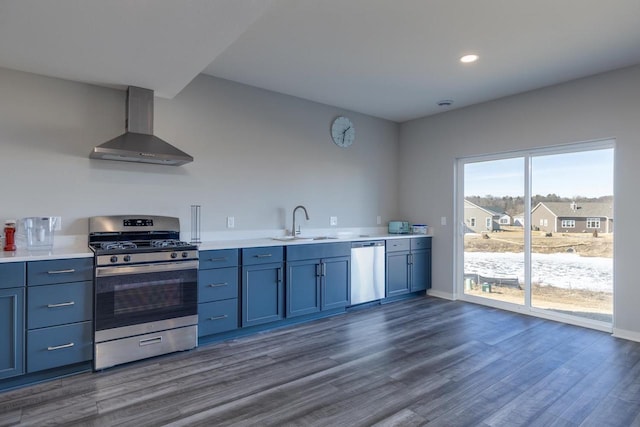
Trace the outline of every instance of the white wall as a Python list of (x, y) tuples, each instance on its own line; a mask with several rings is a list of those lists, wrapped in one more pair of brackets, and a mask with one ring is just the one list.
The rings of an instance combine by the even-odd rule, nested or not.
[[(433, 265), (433, 288), (438, 293), (454, 296), (453, 256), (454, 226), (453, 222), (454, 166), (455, 158), (608, 138), (616, 138), (615, 165), (615, 250), (614, 330), (617, 334), (640, 340), (640, 283), (638, 279), (637, 257), (640, 232), (637, 221), (640, 204), (638, 185), (640, 179), (640, 65), (474, 106), (404, 123), (400, 127), (400, 196), (401, 216), (413, 221), (424, 221), (434, 226)], [(442, 215), (448, 218), (447, 226), (439, 226)]]
[[(329, 216), (338, 216), (339, 227), (375, 227), (377, 214), (387, 221), (397, 214), (397, 147), (399, 126), (395, 123), (352, 112), (202, 75), (172, 100), (155, 98), (155, 134), (195, 157), (195, 162), (181, 167), (89, 160), (88, 156), (93, 147), (124, 132), (125, 95), (123, 91), (0, 69), (0, 132), (2, 197), (0, 201), (0, 219), (42, 215), (63, 216), (63, 235), (87, 235), (87, 216), (140, 213), (180, 216), (184, 233), (190, 229), (190, 204), (202, 204), (202, 232), (226, 229), (226, 216), (235, 216), (236, 230), (281, 229), (291, 226), (291, 211), (298, 203), (308, 207), (311, 220), (302, 225), (311, 228), (329, 228)], [(338, 114), (349, 114), (356, 128), (356, 142), (348, 149), (339, 148), (330, 140), (330, 122)]]

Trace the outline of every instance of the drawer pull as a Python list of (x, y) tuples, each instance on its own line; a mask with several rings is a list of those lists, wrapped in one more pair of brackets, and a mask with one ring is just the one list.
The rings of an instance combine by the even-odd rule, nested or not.
[(158, 336), (153, 338), (145, 339), (139, 341), (139, 345), (142, 346), (150, 345), (154, 344), (158, 344), (162, 342), (162, 336)]
[(210, 258), (209, 261), (214, 262), (219, 262), (226, 261), (227, 259), (227, 257), (220, 257), (216, 258)]
[(221, 315), (219, 316), (211, 317), (206, 320), (212, 320), (210, 321), (217, 320), (222, 320), (228, 318), (228, 315)]
[(53, 351), (68, 348), (74, 347), (72, 346), (76, 345), (72, 342), (67, 344), (56, 346), (51, 346), (47, 347), (47, 351)]
[(258, 254), (254, 256), (257, 258), (265, 258), (272, 257), (272, 254)]
[(217, 283), (209, 284), (208, 287), (215, 288), (215, 287), (219, 287), (228, 286), (228, 283), (226, 282), (222, 283)]
[(53, 275), (54, 274), (64, 274), (73, 273), (77, 270), (73, 269), (69, 269), (65, 270), (59, 270), (47, 271), (47, 274)]
[(50, 308), (54, 308), (70, 306), (76, 305), (75, 304), (74, 300), (69, 302), (53, 304), (48, 304), (47, 307)]

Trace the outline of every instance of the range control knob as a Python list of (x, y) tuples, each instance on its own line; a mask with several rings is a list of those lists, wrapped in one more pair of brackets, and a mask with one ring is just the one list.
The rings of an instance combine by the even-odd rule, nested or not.
[(115, 256), (111, 256), (110, 261), (112, 263), (116, 263), (118, 261), (118, 257), (114, 255)]
[(130, 262), (131, 260), (131, 256), (129, 255), (125, 255), (123, 259), (126, 262)]
[(189, 255), (189, 253), (185, 251), (186, 252), (182, 252), (182, 258), (187, 258)]
[(170, 255), (172, 259), (173, 259), (177, 258), (178, 254), (176, 252), (172, 252), (171, 255)]

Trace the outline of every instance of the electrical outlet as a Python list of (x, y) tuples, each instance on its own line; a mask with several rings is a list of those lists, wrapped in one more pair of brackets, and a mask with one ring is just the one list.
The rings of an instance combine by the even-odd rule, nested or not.
[(447, 224), (447, 218), (446, 216), (442, 216), (441, 219), (441, 224), (442, 226), (446, 226)]
[(330, 219), (330, 226), (337, 226), (338, 224), (338, 220), (337, 216), (331, 216)]
[(54, 231), (61, 231), (62, 227), (62, 221), (60, 216), (57, 216), (56, 218), (55, 216)]
[(376, 223), (377, 225), (381, 225), (381, 217), (379, 214), (376, 219)]
[(234, 228), (235, 226), (235, 218), (232, 216), (228, 216), (227, 219), (227, 228)]

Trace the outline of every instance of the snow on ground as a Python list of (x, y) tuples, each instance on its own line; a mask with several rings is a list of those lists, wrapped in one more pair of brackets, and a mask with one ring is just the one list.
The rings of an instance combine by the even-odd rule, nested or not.
[[(576, 254), (563, 253), (549, 254), (533, 254), (532, 256), (532, 282), (544, 285), (570, 289), (583, 289), (596, 291), (613, 292), (613, 258), (583, 257)], [(465, 274), (478, 274), (485, 276), (500, 278), (511, 278), (518, 277), (520, 283), (524, 285), (524, 253), (505, 253), (465, 252), (464, 256)]]

